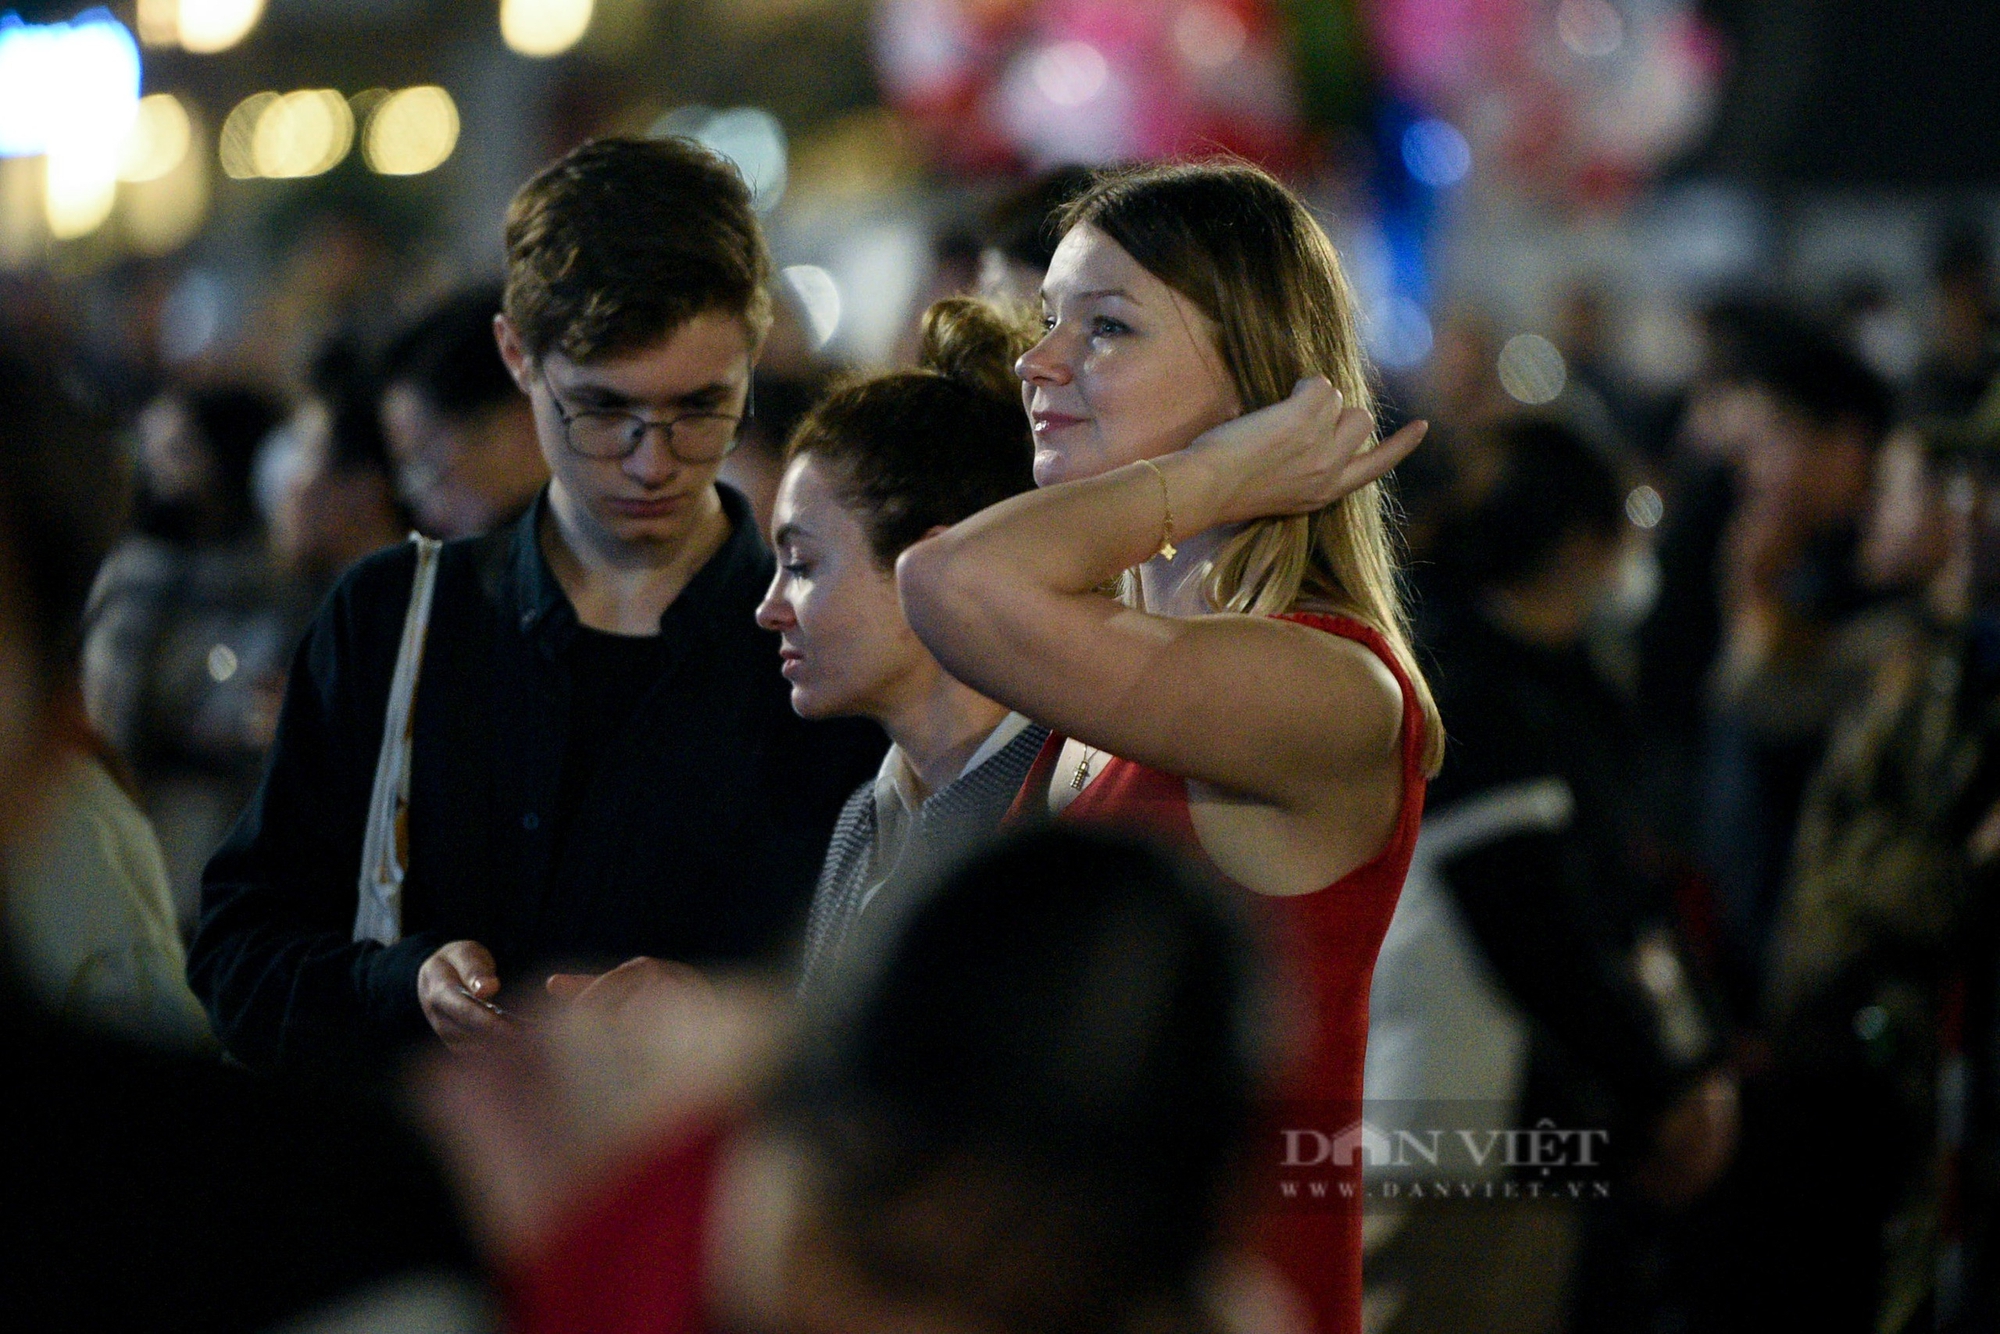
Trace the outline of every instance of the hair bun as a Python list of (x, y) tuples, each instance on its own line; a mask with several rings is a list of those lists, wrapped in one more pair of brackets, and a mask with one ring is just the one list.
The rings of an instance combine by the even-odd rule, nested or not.
[(1019, 381), (1013, 369), (1015, 362), (1039, 337), (1032, 324), (1022, 313), (1005, 311), (988, 302), (968, 297), (948, 297), (933, 304), (924, 314), (918, 363), (921, 368), (941, 375), (977, 393), (1012, 403), (1019, 399)]

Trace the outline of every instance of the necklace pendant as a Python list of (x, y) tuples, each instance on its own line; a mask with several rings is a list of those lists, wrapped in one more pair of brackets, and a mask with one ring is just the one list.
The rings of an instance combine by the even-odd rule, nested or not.
[(1088, 778), (1090, 758), (1086, 756), (1078, 765), (1069, 784), (1071, 790), (1080, 792), (1084, 787)]
[(1177, 553), (1177, 548), (1171, 541), (1163, 542), (1158, 554), (1169, 560), (1173, 560)]

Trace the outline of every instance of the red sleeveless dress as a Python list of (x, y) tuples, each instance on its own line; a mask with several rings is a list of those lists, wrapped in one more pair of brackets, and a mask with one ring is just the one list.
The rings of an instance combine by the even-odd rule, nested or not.
[[(1285, 1171), (1285, 1127), (1310, 1128), (1330, 1138), (1360, 1120), (1372, 971), (1412, 857), (1424, 802), (1424, 719), (1408, 676), (1378, 631), (1346, 617), (1292, 612), (1281, 618), (1362, 643), (1389, 668), (1402, 690), (1402, 798), (1395, 829), (1376, 857), (1319, 891), (1290, 896), (1251, 894), (1291, 977), (1307, 989), (1309, 1033), (1281, 1089), (1280, 1126), (1268, 1129), (1270, 1149), (1258, 1186), (1265, 1202), (1257, 1222), (1258, 1248), (1305, 1300), (1317, 1334), (1359, 1334), (1361, 1295), (1361, 1154), (1351, 1154), (1349, 1166), (1317, 1160), (1305, 1171)], [(1115, 757), (1060, 815), (1061, 820), (1113, 826), (1151, 835), (1206, 863), (1191, 820), (1185, 779)], [(1042, 813), (1064, 737), (1050, 736), (1009, 815), (1010, 824)]]

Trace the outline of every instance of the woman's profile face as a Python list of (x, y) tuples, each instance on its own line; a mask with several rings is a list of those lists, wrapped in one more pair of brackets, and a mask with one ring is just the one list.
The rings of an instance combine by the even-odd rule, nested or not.
[(1240, 413), (1242, 407), (1217, 347), (1216, 326), (1191, 301), (1146, 270), (1112, 239), (1086, 223), (1073, 227), (1058, 245), (1042, 288), (1045, 335), (1016, 362), (1035, 439), (1034, 478), (1042, 486), (1094, 476), (1126, 464), (1182, 449), (1202, 432)]
[(778, 565), (773, 581), (756, 613), (758, 625), (781, 636), (781, 670), (792, 686), (791, 703), (801, 717), (886, 716), (925, 664), (933, 661), (909, 628), (900, 607), (893, 570), (878, 563), (861, 519), (843, 500), (831, 472), (808, 452), (787, 467), (774, 501), (772, 541)]

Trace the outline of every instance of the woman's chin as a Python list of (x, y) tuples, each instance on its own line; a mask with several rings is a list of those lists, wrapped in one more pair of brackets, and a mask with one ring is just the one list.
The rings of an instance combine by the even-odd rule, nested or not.
[(1071, 478), (1065, 456), (1058, 451), (1045, 448), (1036, 448), (1032, 464), (1032, 476), (1037, 487), (1053, 486)]

